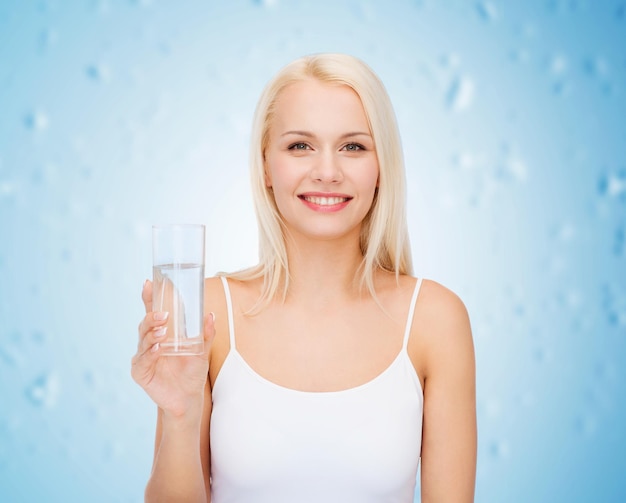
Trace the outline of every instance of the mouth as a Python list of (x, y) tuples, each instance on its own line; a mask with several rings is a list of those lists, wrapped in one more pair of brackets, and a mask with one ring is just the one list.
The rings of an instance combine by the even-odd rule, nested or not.
[(346, 196), (329, 196), (311, 195), (303, 194), (298, 196), (301, 200), (320, 206), (333, 206), (339, 204), (345, 203), (352, 199), (352, 197)]

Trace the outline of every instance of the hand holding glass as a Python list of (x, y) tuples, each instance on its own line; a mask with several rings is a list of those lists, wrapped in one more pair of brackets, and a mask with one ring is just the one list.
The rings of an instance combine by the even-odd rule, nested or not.
[(167, 323), (167, 332), (164, 340), (161, 344), (164, 355), (195, 355), (204, 353), (203, 326), (205, 233), (205, 227), (201, 225), (154, 225), (153, 230), (153, 311), (165, 311), (169, 313)]

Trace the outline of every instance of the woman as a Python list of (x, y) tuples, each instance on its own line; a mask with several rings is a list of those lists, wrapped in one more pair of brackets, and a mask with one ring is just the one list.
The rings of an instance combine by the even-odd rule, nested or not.
[(146, 489), (146, 501), (281, 502), (412, 502), (420, 458), (422, 502), (473, 502), (476, 455), (475, 374), (471, 330), (464, 305), (456, 295), (435, 282), (411, 277), (411, 260), (405, 220), (405, 182), (400, 140), (391, 103), (381, 82), (365, 64), (347, 55), (323, 54), (302, 58), (285, 67), (267, 86), (258, 104), (253, 125), (251, 160), (252, 181), (260, 235), (260, 263), (257, 267), (225, 277), (209, 278), (205, 284), (205, 336), (208, 348), (205, 356), (172, 358), (159, 355), (166, 313), (152, 313), (150, 281), (146, 281), (142, 295), (147, 313), (139, 328), (139, 350), (133, 359), (132, 376), (158, 405), (154, 467)]

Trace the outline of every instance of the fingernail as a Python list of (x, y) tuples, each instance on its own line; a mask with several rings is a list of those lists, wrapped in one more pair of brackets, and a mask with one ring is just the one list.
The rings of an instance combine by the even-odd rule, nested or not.
[(161, 344), (157, 343), (152, 346), (151, 351), (153, 353), (157, 351), (158, 351), (158, 350), (160, 346), (160, 345)]
[(214, 312), (210, 312), (209, 314), (211, 315), (213, 323), (215, 322), (216, 316)]
[(161, 327), (154, 332), (155, 337), (162, 337), (166, 334), (167, 328), (167, 327), (163, 326), (165, 327)]
[(167, 319), (169, 314), (168, 312), (156, 312), (153, 314), (154, 320), (158, 321), (162, 321)]
[(147, 279), (146, 279), (143, 284), (143, 285), (144, 290), (147, 285), (149, 280)]

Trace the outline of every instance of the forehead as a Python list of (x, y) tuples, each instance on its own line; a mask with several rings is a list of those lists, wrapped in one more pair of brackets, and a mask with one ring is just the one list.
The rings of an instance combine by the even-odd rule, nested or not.
[(277, 97), (274, 107), (272, 127), (283, 128), (281, 127), (311, 128), (322, 127), (326, 129), (358, 128), (369, 132), (368, 122), (362, 102), (357, 93), (347, 85), (322, 82), (315, 80), (306, 80), (290, 84), (281, 91)]

